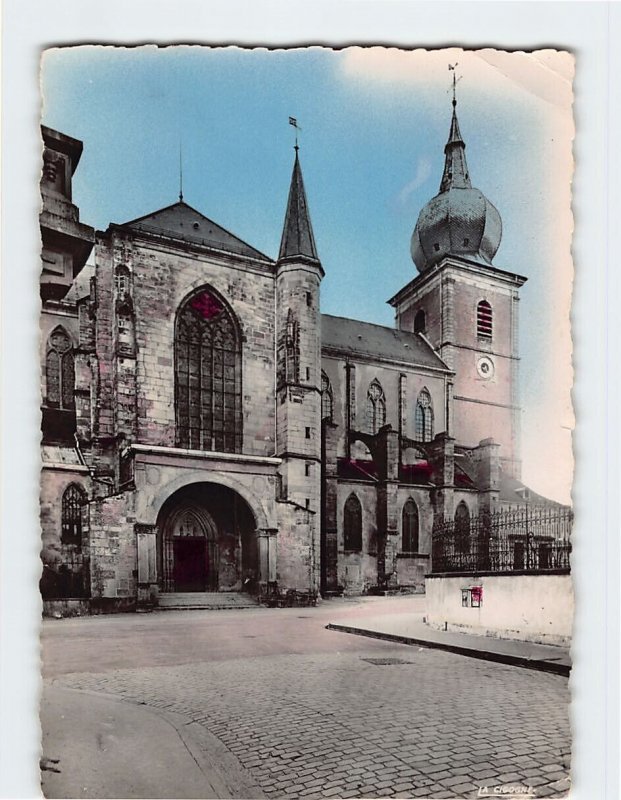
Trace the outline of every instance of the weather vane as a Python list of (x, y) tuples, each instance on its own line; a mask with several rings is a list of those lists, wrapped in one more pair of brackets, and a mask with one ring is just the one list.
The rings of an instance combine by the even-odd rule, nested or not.
[(302, 130), (298, 124), (297, 119), (293, 117), (289, 117), (289, 124), (294, 127), (296, 132), (295, 135), (295, 148), (296, 152), (299, 148), (298, 143), (298, 131)]
[(456, 68), (458, 65), (457, 61), (454, 65), (449, 64), (448, 67), (449, 71), (452, 71), (452, 88), (453, 98), (452, 103), (453, 107), (456, 107), (456, 85), (461, 79), (461, 74), (458, 79), (456, 76)]

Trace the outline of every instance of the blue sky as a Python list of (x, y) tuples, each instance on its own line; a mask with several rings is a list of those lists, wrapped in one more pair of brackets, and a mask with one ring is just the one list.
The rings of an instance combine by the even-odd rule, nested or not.
[[(300, 155), (317, 246), (326, 274), (322, 288), (322, 310), (392, 326), (394, 314), (385, 301), (417, 274), (409, 253), (410, 237), (421, 207), (438, 191), (451, 114), (448, 63), (459, 62), (458, 110), (472, 181), (500, 209), (504, 236), (494, 264), (530, 278), (522, 291), (521, 328), (524, 477), (536, 490), (568, 501), (571, 476), (571, 426), (568, 311), (572, 272), (569, 255), (571, 139), (571, 58), (546, 54), (443, 51), (429, 52), (374, 48), (280, 50), (188, 47), (149, 48), (76, 47), (46, 51), (41, 78), (44, 123), (84, 141), (84, 152), (73, 186), (83, 221), (105, 230), (109, 222), (124, 222), (175, 202), (179, 191), (179, 145), (182, 141), (185, 201), (273, 258), (278, 251), (293, 157), (293, 131), (287, 119), (294, 115), (302, 128)], [(541, 452), (553, 454), (554, 462), (542, 461)]]

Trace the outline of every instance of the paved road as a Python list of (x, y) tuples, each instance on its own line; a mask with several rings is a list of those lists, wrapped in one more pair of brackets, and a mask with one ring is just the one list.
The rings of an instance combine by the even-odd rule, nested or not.
[[(43, 633), (44, 673), (56, 692), (69, 688), (105, 694), (190, 724), (195, 759), (219, 768), (222, 782), (230, 788), (219, 796), (247, 796), (234, 786), (253, 786), (267, 798), (300, 797), (471, 797), (483, 786), (529, 785), (537, 798), (566, 794), (570, 746), (567, 679), (558, 676), (466, 658), (454, 654), (387, 643), (325, 630), (329, 618), (358, 617), (383, 611), (403, 612), (408, 602), (380, 598), (359, 603), (324, 604), (318, 609), (282, 609), (230, 612), (180, 612), (45, 622)], [(123, 797), (148, 797), (137, 783)], [(113, 793), (93, 795), (88, 788), (80, 796), (119, 796)], [(83, 712), (82, 727), (93, 724)], [(177, 797), (194, 796), (191, 789)]]

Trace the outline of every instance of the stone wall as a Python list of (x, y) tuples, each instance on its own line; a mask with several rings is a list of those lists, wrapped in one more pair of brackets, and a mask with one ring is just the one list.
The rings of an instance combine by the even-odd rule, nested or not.
[[(88, 593), (89, 555), (88, 530), (83, 530), (83, 540), (81, 544), (62, 543), (62, 498), (65, 491), (72, 483), (80, 486), (88, 497), (90, 493), (90, 478), (86, 470), (78, 468), (74, 471), (69, 469), (44, 468), (41, 473), (40, 494), (41, 556), (44, 571), (42, 589), (47, 581), (54, 583), (54, 576), (59, 570), (66, 570), (71, 573), (81, 575)], [(47, 575), (48, 570), (52, 571)]]
[[(115, 416), (115, 410), (125, 395), (135, 390), (136, 440), (145, 443), (174, 446), (176, 440), (174, 394), (174, 335), (177, 310), (190, 293), (204, 286), (212, 288), (229, 304), (239, 323), (242, 337), (243, 452), (259, 455), (273, 455), (275, 444), (274, 378), (274, 279), (268, 267), (239, 263), (239, 259), (230, 259), (171, 245), (165, 247), (113, 231), (101, 239), (97, 246), (97, 354), (100, 361), (100, 421), (102, 433), (117, 432), (132, 438), (131, 415), (120, 413)], [(131, 356), (119, 356), (114, 271), (120, 267), (128, 268), (130, 275), (131, 305), (135, 328), (135, 379), (123, 381), (131, 367)], [(124, 385), (120, 397), (117, 389), (120, 383)]]
[[(571, 638), (574, 608), (572, 583), (570, 574), (478, 575), (474, 574), (452, 577), (426, 576), (426, 609), (427, 621), (432, 627), (496, 637), (559, 645), (569, 645)], [(480, 605), (473, 608), (469, 595), (471, 587), (481, 587)], [(462, 599), (463, 591), (467, 597), (464, 605)]]
[(90, 507), (91, 592), (93, 598), (124, 599), (137, 597), (137, 567), (136, 538), (134, 530), (135, 517), (134, 506), (134, 493), (126, 492), (121, 494), (93, 501)]
[[(434, 417), (434, 435), (446, 429), (445, 401), (446, 381), (445, 376), (418, 368), (355, 361), (355, 357), (351, 360), (355, 365), (355, 389), (356, 429), (363, 432), (370, 432), (367, 417), (367, 392), (372, 381), (376, 379), (380, 382), (386, 396), (386, 423), (409, 438), (415, 438), (415, 412), (418, 395), (423, 388), (427, 388), (432, 398)], [(333, 411), (333, 420), (339, 427), (338, 457), (346, 456), (347, 404), (345, 360), (323, 355), (322, 367), (332, 386), (334, 404)], [(364, 444), (356, 442), (351, 456), (364, 459), (369, 457)]]

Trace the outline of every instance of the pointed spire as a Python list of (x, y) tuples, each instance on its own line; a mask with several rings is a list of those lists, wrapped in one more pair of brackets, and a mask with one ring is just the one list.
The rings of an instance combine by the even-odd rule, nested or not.
[(279, 254), (279, 259), (302, 256), (319, 262), (311, 224), (298, 154), (299, 148), (296, 143), (295, 150), (295, 157), (284, 225)]
[(183, 202), (183, 175), (182, 152), (182, 142), (180, 139), (179, 152), (179, 202)]
[(445, 155), (445, 165), (440, 188), (441, 193), (445, 192), (452, 188), (471, 188), (470, 178), (465, 155), (465, 144), (461, 135), (456, 110), (457, 103), (456, 96), (456, 86), (455, 66), (449, 65), (449, 70), (453, 70), (453, 96), (452, 103), (453, 109), (449, 137), (444, 149)]

